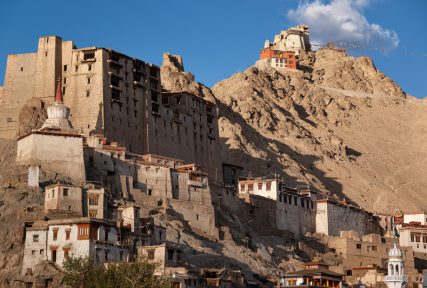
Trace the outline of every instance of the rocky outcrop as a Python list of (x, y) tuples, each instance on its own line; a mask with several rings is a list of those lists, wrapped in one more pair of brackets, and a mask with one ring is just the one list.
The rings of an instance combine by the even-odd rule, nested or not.
[(369, 95), (381, 96), (391, 98), (389, 97), (405, 98), (406, 95), (397, 84), (377, 69), (369, 57), (361, 57), (355, 58), (347, 56), (345, 50), (332, 47), (328, 48), (322, 49), (315, 53), (315, 59), (311, 75), (315, 85), (317, 85), (329, 88), (333, 88), (355, 92), (365, 93)]
[(216, 84), (212, 89), (219, 105), (220, 119), (220, 137), (222, 141), (222, 157), (230, 162), (243, 167), (252, 176), (279, 173), (291, 186), (305, 184), (339, 199), (346, 198), (366, 209), (377, 212), (392, 212), (395, 206), (410, 212), (422, 208), (426, 194), (423, 187), (427, 185), (427, 180), (420, 174), (427, 166), (422, 160), (427, 154), (427, 147), (424, 142), (427, 125), (427, 110), (423, 102), (405, 94), (392, 80), (376, 69), (371, 59), (364, 57), (355, 58), (347, 56), (345, 51), (331, 47), (303, 55), (301, 61), (302, 66), (300, 71), (252, 67)]
[(200, 83), (195, 81), (195, 77), (192, 73), (184, 71), (184, 66), (182, 58), (180, 55), (172, 55), (167, 52), (163, 56), (163, 64), (161, 67), (161, 76), (163, 89), (170, 92), (177, 92), (186, 91), (202, 97), (209, 101), (214, 102), (215, 99), (212, 93), (211, 89)]
[(17, 137), (20, 137), (32, 131), (33, 130), (41, 128), (47, 117), (47, 113), (45, 108), (45, 104), (41, 99), (32, 98), (24, 105), (20, 111), (18, 121), (18, 126)]

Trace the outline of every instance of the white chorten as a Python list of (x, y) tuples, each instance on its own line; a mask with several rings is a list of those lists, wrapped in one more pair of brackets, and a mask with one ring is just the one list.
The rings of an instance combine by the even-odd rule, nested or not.
[(63, 98), (61, 86), (61, 78), (58, 78), (58, 82), (56, 91), (55, 100), (53, 104), (47, 108), (48, 117), (40, 130), (48, 129), (61, 130), (72, 130), (73, 128), (69, 120), (70, 112), (70, 108), (63, 104)]
[(406, 287), (407, 281), (407, 277), (404, 273), (404, 268), (402, 255), (402, 251), (396, 246), (396, 242), (394, 242), (393, 248), (389, 252), (388, 257), (389, 255), (388, 266), (388, 275), (384, 277), (384, 282), (387, 284), (388, 288), (402, 288)]

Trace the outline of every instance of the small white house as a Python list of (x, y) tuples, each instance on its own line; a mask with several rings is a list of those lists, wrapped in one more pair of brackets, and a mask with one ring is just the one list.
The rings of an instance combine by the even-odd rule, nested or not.
[(56, 219), (45, 221), (38, 221), (26, 229), (26, 233), (22, 274), (28, 274), (33, 266), (44, 260), (55, 263), (61, 268), (66, 258), (71, 256), (76, 257), (87, 257), (93, 259), (95, 263), (117, 262), (130, 260), (133, 247), (133, 234), (130, 228), (122, 227), (119, 221), (103, 220), (83, 217), (79, 218)]

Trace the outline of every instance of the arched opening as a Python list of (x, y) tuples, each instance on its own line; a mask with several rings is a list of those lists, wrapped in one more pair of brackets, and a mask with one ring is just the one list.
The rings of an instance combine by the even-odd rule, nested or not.
[(399, 275), (399, 266), (400, 265), (396, 264), (395, 269), (395, 274), (398, 275)]
[(395, 265), (391, 264), (389, 266), (389, 272), (392, 277), (394, 274), (394, 266)]
[(104, 241), (105, 239), (105, 231), (103, 226), (101, 225), (98, 229), (98, 240), (100, 241)]

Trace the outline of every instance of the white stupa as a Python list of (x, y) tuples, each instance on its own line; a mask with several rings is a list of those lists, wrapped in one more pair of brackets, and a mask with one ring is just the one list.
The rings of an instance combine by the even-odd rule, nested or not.
[(406, 287), (407, 281), (407, 277), (404, 272), (404, 268), (402, 255), (402, 251), (398, 248), (397, 249), (396, 241), (394, 241), (393, 248), (389, 252), (388, 257), (389, 255), (388, 266), (388, 275), (384, 277), (384, 282), (387, 284), (388, 288), (402, 288)]
[(57, 130), (74, 130), (69, 120), (70, 112), (70, 108), (63, 104), (63, 98), (61, 86), (61, 78), (58, 78), (58, 83), (54, 102), (51, 106), (47, 107), (47, 111), (48, 117), (40, 130), (50, 129)]

